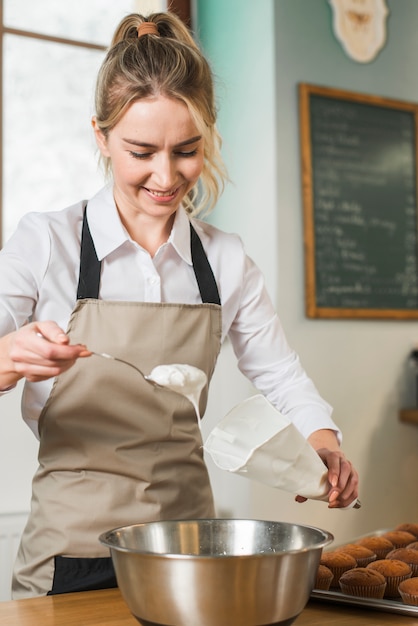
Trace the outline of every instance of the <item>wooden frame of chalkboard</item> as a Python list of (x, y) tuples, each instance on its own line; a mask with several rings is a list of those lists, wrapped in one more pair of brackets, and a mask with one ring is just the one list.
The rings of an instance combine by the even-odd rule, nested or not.
[(304, 227), (306, 316), (312, 318), (359, 318), (418, 319), (417, 173), (418, 119), (418, 104), (307, 84), (299, 84), (299, 91)]

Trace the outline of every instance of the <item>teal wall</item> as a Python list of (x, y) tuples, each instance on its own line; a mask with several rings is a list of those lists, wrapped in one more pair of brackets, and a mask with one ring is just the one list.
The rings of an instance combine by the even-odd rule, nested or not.
[[(276, 123), (274, 57), (274, 14), (272, 2), (262, 0), (257, 3), (238, 0), (197, 0), (197, 35), (210, 61), (216, 77), (217, 97), (219, 112), (219, 128), (223, 137), (223, 152), (231, 181), (211, 218), (212, 222), (228, 231), (238, 232), (243, 238), (249, 252), (263, 266), (277, 266), (276, 247), (276, 231), (277, 209), (276, 198), (275, 127)], [(267, 230), (264, 234), (266, 248), (259, 250), (253, 234), (259, 232), (267, 224)], [(275, 283), (271, 280), (270, 288), (275, 291)]]

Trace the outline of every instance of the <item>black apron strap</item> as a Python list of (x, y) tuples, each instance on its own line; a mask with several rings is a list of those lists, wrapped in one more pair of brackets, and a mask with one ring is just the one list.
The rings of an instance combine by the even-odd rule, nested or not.
[[(98, 260), (92, 237), (89, 229), (85, 206), (84, 210), (81, 240), (80, 263), (80, 268), (77, 295), (77, 299), (84, 299), (89, 298), (94, 299), (98, 298), (100, 283), (101, 262)], [(190, 223), (191, 243), (191, 253), (194, 271), (202, 300), (203, 303), (221, 304), (220, 298), (215, 278), (200, 239), (192, 225)]]
[(215, 278), (200, 239), (192, 225), (190, 223), (191, 243), (191, 253), (194, 271), (203, 303), (211, 303), (221, 305), (221, 302)]
[(84, 209), (81, 240), (80, 265), (79, 280), (77, 294), (77, 299), (82, 299), (89, 298), (98, 299), (100, 281), (101, 263), (98, 259), (88, 224), (87, 220), (86, 207)]

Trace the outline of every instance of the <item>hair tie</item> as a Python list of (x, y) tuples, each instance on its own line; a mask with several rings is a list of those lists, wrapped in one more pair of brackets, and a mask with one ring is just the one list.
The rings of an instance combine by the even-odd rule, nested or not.
[(159, 36), (159, 31), (157, 25), (153, 22), (142, 22), (138, 27), (137, 29), (138, 33), (138, 38), (142, 37), (142, 36), (147, 34), (151, 34)]

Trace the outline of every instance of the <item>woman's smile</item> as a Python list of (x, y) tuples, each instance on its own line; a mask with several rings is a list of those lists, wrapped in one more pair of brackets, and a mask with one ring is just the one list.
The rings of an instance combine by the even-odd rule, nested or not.
[(175, 188), (177, 189), (166, 191), (160, 191), (148, 188), (143, 185), (143, 189), (148, 193), (158, 202), (170, 202), (174, 200), (179, 191), (180, 187)]

